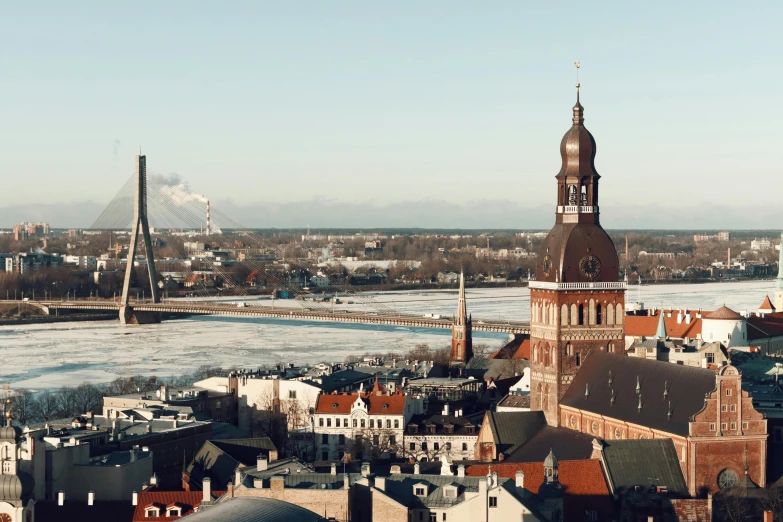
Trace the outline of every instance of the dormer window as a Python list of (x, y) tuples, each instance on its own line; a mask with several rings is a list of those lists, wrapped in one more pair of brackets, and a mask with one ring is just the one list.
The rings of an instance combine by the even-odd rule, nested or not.
[(475, 427), (471, 425), (466, 425), (465, 428), (466, 434), (474, 434), (475, 430)]
[(387, 404), (383, 404), (382, 409), (386, 410), (387, 408), (388, 410), (389, 405)]
[(444, 424), (444, 429), (447, 434), (452, 434), (454, 431), (454, 426), (450, 424), (446, 424), (445, 426)]
[(458, 491), (456, 486), (453, 485), (443, 486), (443, 494), (444, 498), (451, 499), (456, 499), (458, 495)]
[(436, 426), (433, 424), (428, 424), (426, 428), (428, 434), (435, 434), (436, 432)]
[(161, 511), (162, 505), (160, 504), (155, 503), (145, 506), (145, 518), (150, 518), (159, 517)]
[(426, 497), (427, 495), (427, 486), (424, 484), (418, 484), (414, 485), (414, 495), (418, 497)]
[(183, 509), (181, 504), (177, 503), (174, 503), (167, 506), (166, 517), (181, 517)]
[(418, 426), (414, 424), (410, 424), (409, 426), (408, 424), (408, 431), (410, 434), (414, 434), (418, 433)]

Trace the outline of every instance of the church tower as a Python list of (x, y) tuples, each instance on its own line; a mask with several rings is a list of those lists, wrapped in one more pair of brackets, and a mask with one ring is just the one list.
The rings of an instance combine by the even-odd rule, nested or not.
[(557, 202), (554, 226), (545, 239), (538, 254), (535, 281), (530, 281), (531, 337), (531, 409), (543, 410), (549, 425), (560, 426), (558, 404), (584, 359), (594, 350), (624, 353), (624, 298), (626, 283), (620, 280), (618, 254), (612, 241), (599, 222), (598, 189), (600, 177), (595, 168), (596, 142), (584, 125), (584, 109), (580, 103), (577, 83), (577, 100), (573, 110), (572, 127), (565, 133), (560, 146), (562, 165), (557, 176)]
[(780, 250), (778, 266), (778, 275), (776, 283), (775, 304), (776, 311), (783, 312), (783, 232), (781, 236)]
[(472, 344), (472, 318), (467, 315), (465, 297), (464, 273), (461, 270), (457, 315), (453, 318), (452, 329), (451, 356), (451, 365), (458, 365), (467, 363), (473, 357)]

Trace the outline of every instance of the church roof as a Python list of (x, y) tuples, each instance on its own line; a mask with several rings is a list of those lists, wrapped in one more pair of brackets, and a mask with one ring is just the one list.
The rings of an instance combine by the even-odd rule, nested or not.
[(728, 320), (742, 320), (743, 318), (741, 315), (734, 311), (724, 305), (708, 315), (704, 316), (705, 319)]
[(688, 497), (688, 490), (676, 450), (671, 438), (656, 439), (606, 440), (602, 442), (603, 446), (602, 450), (608, 478), (613, 485), (616, 493), (632, 490), (637, 486), (647, 487), (652, 486), (666, 486), (670, 495)]
[[(658, 361), (594, 351), (587, 356), (561, 401), (562, 405), (677, 435), (688, 436), (690, 418), (703, 409), (705, 396), (714, 390), (716, 385), (716, 373), (710, 370)], [(636, 393), (637, 381), (640, 393)], [(639, 409), (639, 399), (643, 405)]]
[(772, 303), (769, 297), (770, 296), (765, 296), (764, 302), (762, 304), (759, 308), (759, 310), (770, 310), (774, 312), (776, 309), (774, 305)]

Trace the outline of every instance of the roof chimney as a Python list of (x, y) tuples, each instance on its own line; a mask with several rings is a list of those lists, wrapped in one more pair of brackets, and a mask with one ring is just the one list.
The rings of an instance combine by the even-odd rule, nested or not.
[(349, 490), (350, 486), (350, 477), (346, 472), (343, 477), (343, 487), (346, 491)]
[(336, 463), (331, 463), (331, 466), (330, 473), (332, 476), (336, 476), (337, 473), (336, 468)]
[(414, 469), (413, 473), (416, 475), (420, 474), (420, 466), (419, 462), (416, 462), (414, 465)]
[(459, 464), (457, 470), (457, 476), (460, 477), (465, 477), (465, 466), (461, 464)]
[(202, 481), (202, 502), (209, 502), (212, 500), (211, 489), (211, 480), (209, 477), (205, 477)]
[(267, 457), (266, 455), (261, 454), (257, 456), (257, 471), (266, 471), (267, 469), (268, 464)]
[(132, 505), (135, 506), (138, 504), (138, 492), (134, 491), (132, 493)]
[(240, 470), (238, 468), (235, 472), (234, 484), (237, 486), (239, 486), (241, 484), (242, 480), (242, 475)]
[(64, 505), (65, 496), (65, 492), (61, 490), (58, 493), (58, 505), (60, 506)]
[(89, 491), (88, 494), (88, 498), (87, 502), (88, 506), (93, 506), (94, 504), (94, 497), (95, 495), (93, 491)]
[(520, 488), (524, 488), (524, 471), (522, 470), (517, 470), (515, 476), (516, 487)]
[(374, 485), (376, 489), (383, 491), (385, 490), (385, 482), (386, 478), (384, 477), (376, 477), (374, 481)]

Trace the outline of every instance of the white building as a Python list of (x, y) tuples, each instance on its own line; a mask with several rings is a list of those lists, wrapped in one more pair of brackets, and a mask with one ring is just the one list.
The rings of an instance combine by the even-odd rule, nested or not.
[(719, 342), (727, 347), (738, 347), (747, 346), (748, 342), (746, 322), (745, 318), (736, 312), (724, 306), (715, 311), (704, 316), (702, 320), (702, 338), (706, 343)]
[(756, 251), (768, 250), (772, 248), (772, 242), (766, 238), (760, 239), (755, 239), (751, 241), (751, 250)]
[(64, 264), (68, 265), (77, 266), (80, 268), (95, 270), (97, 267), (97, 260), (96, 256), (88, 256), (66, 255), (64, 258)]
[(328, 287), (330, 283), (329, 277), (323, 273), (319, 272), (319, 273), (315, 275), (310, 278), (310, 285), (321, 288)]
[(366, 392), (320, 395), (313, 416), (313, 429), (316, 434), (316, 458), (322, 460), (332, 460), (341, 459), (347, 452), (355, 460), (371, 456), (377, 458), (400, 454), (405, 427), (413, 415), (423, 413), (423, 401), (420, 397), (408, 396), (399, 393), (387, 394), (377, 381), (371, 392)]

